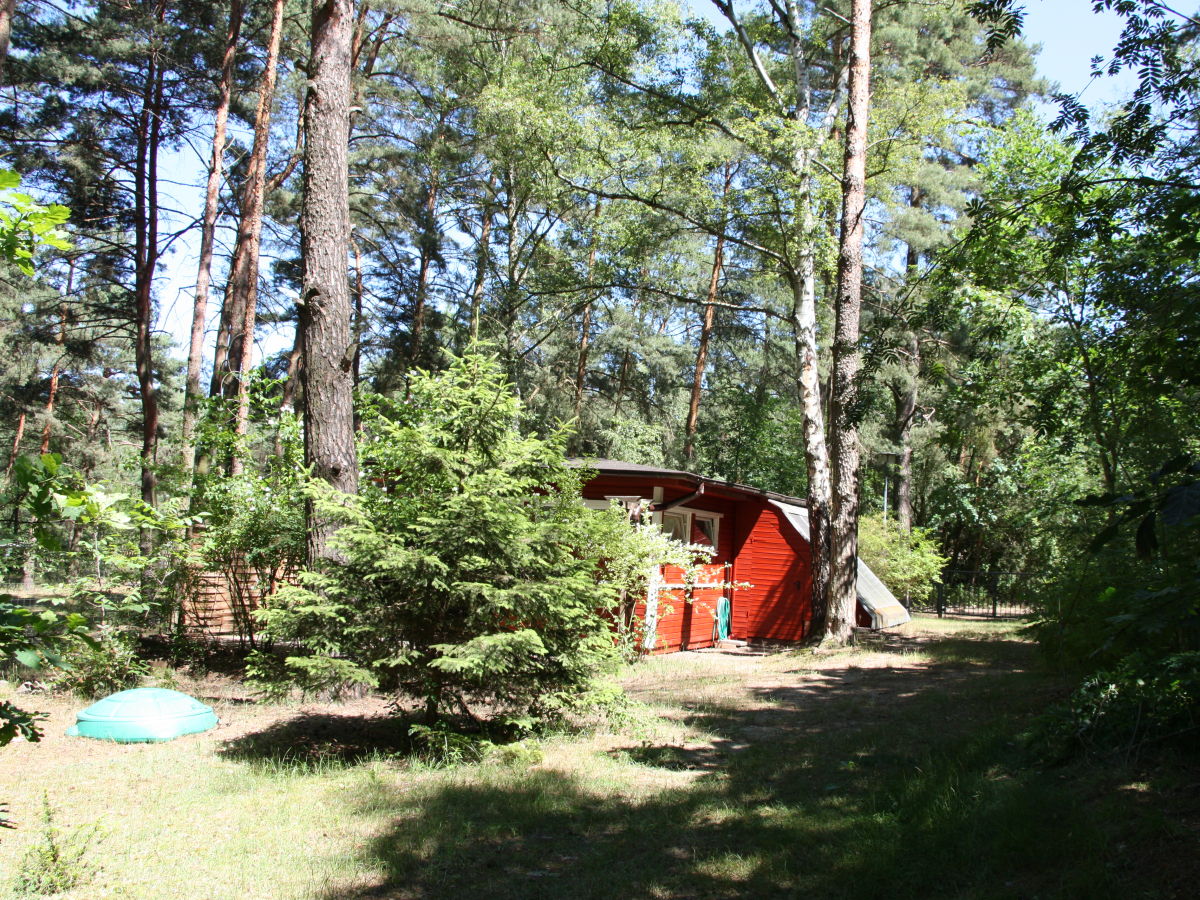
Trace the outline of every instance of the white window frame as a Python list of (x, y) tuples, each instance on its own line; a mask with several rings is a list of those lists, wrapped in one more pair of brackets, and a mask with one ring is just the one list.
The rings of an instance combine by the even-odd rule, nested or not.
[(689, 538), (692, 532), (695, 519), (705, 519), (713, 521), (713, 547), (714, 551), (719, 548), (720, 532), (722, 513), (695, 509), (684, 506), (678, 506), (662, 512), (655, 513), (655, 524), (662, 528), (664, 515), (682, 515), (685, 520), (685, 531)]
[[(691, 508), (686, 506), (676, 506), (667, 510), (653, 513), (650, 520), (661, 529), (663, 529), (665, 515), (681, 515), (685, 521), (684, 530), (690, 539), (695, 518), (713, 520), (714, 551), (719, 548), (721, 521), (723, 513)], [(639, 500), (646, 503), (663, 503), (662, 488), (656, 487), (652, 498), (640, 497), (636, 495), (607, 495), (602, 499), (585, 498), (584, 503), (590, 510), (607, 510), (615, 501), (627, 507), (632, 501)]]

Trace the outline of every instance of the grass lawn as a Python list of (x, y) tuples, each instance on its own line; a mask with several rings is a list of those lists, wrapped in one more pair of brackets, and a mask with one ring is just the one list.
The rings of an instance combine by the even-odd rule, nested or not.
[(45, 741), (0, 750), (0, 794), (20, 828), (0, 833), (0, 897), (8, 890), (27, 848), (41, 840), (40, 812), (45, 794), (61, 831), (99, 826), (84, 861), (94, 867), (90, 880), (62, 896), (74, 898), (498, 898), (951, 897), (1192, 897), (1200, 880), (1200, 772), (1177, 760), (1137, 763), (1112, 759), (1053, 766), (1037, 762), (1021, 740), (1040, 711), (1064, 696), (1064, 681), (1038, 665), (1036, 650), (1011, 624), (923, 619), (868, 647), (833, 653), (690, 653), (652, 659), (628, 668), (624, 684), (640, 705), (626, 720), (476, 764), (437, 769), (388, 755), (398, 742), (377, 699), (287, 707), (253, 703), (234, 682), (214, 680), (179, 685), (213, 703), (222, 721), (215, 731), (165, 744), (123, 746), (63, 737), (79, 702), (64, 698), (24, 697), (25, 705), (51, 713)]

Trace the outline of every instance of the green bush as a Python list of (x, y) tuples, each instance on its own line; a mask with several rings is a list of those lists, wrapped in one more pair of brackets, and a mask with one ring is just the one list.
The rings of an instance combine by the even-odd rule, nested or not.
[[(0, 666), (11, 660), (28, 669), (36, 671), (48, 666), (61, 663), (64, 653), (91, 640), (87, 633), (87, 621), (77, 613), (59, 614), (49, 610), (37, 611), (11, 603), (6, 595), (0, 595)], [(7, 701), (0, 703), (0, 747), (5, 746), (18, 736), (30, 741), (41, 740), (40, 721), (45, 716), (23, 710)]]
[(859, 522), (859, 553), (862, 559), (893, 593), (898, 598), (918, 606), (927, 604), (937, 584), (941, 582), (941, 573), (947, 562), (934, 538), (928, 530), (919, 528), (906, 532), (893, 521), (885, 523), (880, 515), (861, 515)]
[(1184, 735), (1184, 745), (1196, 749), (1195, 733), (1200, 724), (1200, 477), (1200, 461), (1181, 457), (1167, 464), (1141, 487), (1123, 495), (1090, 497), (1079, 504), (1108, 510), (1108, 524), (1093, 540), (1090, 553), (1065, 575), (1057, 603), (1047, 604), (1043, 619), (1036, 626), (1036, 633), (1048, 655), (1079, 672), (1083, 680), (1068, 705), (1057, 711), (1052, 731), (1083, 749), (1137, 748), (1149, 741), (1160, 742)]
[(345, 561), (302, 574), (300, 587), (284, 587), (259, 615), (269, 636), (298, 650), (284, 659), (259, 653), (250, 670), (259, 683), (279, 690), (294, 683), (311, 690), (327, 690), (355, 682), (419, 701), (430, 724), (450, 714), (493, 719), (519, 730), (612, 695), (599, 678), (618, 661), (612, 629), (623, 588), (630, 590), (650, 559), (643, 554), (629, 565), (630, 542), (642, 539), (616, 511), (591, 511), (580, 502), (584, 472), (565, 464), (563, 432), (543, 439), (522, 436), (516, 427), (520, 406), (493, 360), (477, 355), (455, 360), (442, 376), (416, 376), (405, 402), (371, 399), (362, 411), (360, 496), (349, 497), (314, 488), (314, 503), (344, 523), (333, 541)]
[(1200, 651), (1171, 654), (1161, 660), (1138, 654), (1128, 657), (1116, 666), (1088, 675), (1066, 705), (1055, 711), (1050, 720), (1050, 737), (1090, 751), (1133, 750), (1150, 741), (1178, 741), (1185, 746), (1194, 743), (1196, 730), (1200, 728)]
[(104, 627), (95, 641), (75, 647), (64, 655), (62, 667), (53, 675), (52, 684), (55, 689), (69, 691), (84, 699), (103, 697), (125, 689), (136, 687), (150, 671), (149, 664), (138, 656), (135, 637)]

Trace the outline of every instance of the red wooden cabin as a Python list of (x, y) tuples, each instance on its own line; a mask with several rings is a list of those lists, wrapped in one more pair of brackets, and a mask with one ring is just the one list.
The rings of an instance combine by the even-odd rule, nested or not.
[[(654, 523), (676, 537), (715, 548), (712, 561), (701, 566), (695, 585), (684, 584), (684, 572), (667, 567), (634, 612), (646, 625), (646, 649), (658, 653), (713, 646), (718, 639), (800, 641), (808, 636), (812, 618), (812, 573), (807, 514), (803, 500), (738, 484), (716, 480), (681, 471), (609, 460), (580, 462), (597, 473), (584, 486), (585, 502), (599, 509), (616, 500), (630, 506), (638, 500), (648, 504)], [(876, 629), (908, 622), (908, 613), (866, 566), (859, 562), (859, 621)]]

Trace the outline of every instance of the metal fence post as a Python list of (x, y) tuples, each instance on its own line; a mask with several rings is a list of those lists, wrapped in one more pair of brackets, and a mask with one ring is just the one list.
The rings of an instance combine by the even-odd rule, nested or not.
[(937, 586), (937, 614), (940, 619), (944, 617), (945, 604), (944, 585), (943, 582), (939, 582)]

